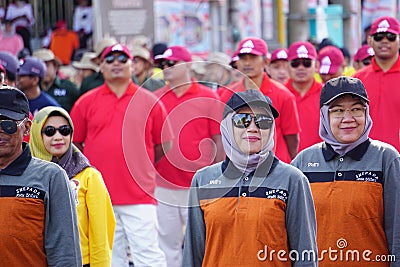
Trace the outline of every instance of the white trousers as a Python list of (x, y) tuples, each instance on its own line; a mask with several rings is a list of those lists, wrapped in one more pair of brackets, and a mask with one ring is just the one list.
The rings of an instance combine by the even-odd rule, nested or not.
[(182, 256), (183, 252), (182, 250), (187, 220), (188, 212), (187, 206), (188, 204), (188, 196), (189, 190), (173, 190), (160, 187), (156, 187), (155, 197), (158, 201), (157, 212), (159, 227), (159, 242), (161, 250), (165, 253), (168, 267), (182, 267)]
[(158, 233), (158, 228), (156, 210), (156, 206), (148, 204), (142, 204), (138, 205), (113, 205), (113, 208), (116, 220), (116, 224), (112, 254), (112, 267), (123, 267), (128, 266), (128, 261), (127, 249), (129, 245), (132, 260), (135, 267), (149, 266), (160, 267), (167, 267), (164, 252), (159, 248)]

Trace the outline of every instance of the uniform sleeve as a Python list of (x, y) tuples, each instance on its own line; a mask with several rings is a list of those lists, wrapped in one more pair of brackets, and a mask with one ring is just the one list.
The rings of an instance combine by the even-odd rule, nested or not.
[(89, 220), (89, 246), (90, 264), (94, 266), (111, 266), (111, 255), (114, 235), (115, 225), (116, 223), (110, 198), (107, 190), (100, 173), (93, 168), (88, 168), (85, 174), (87, 176), (87, 181), (86, 202)]
[(209, 120), (210, 121), (209, 126), (210, 136), (216, 135), (220, 135), (220, 123), (222, 119), (222, 115), (225, 104), (221, 101), (219, 96), (215, 93), (214, 92), (215, 95), (210, 104), (209, 111), (210, 111)]
[(82, 266), (82, 260), (78, 227), (75, 201), (73, 199), (67, 176), (64, 170), (61, 169), (55, 173), (49, 184), (49, 194), (46, 209), (45, 234), (45, 248), (47, 260), (49, 266)]
[(203, 261), (205, 249), (205, 227), (204, 216), (203, 212), (200, 207), (199, 197), (198, 192), (199, 189), (197, 181), (198, 179), (198, 174), (195, 174), (192, 183), (189, 194), (189, 203), (188, 216), (185, 239), (184, 244), (183, 261), (182, 266), (189, 267), (201, 267)]
[(151, 112), (151, 116), (153, 117), (153, 126), (152, 124), (153, 132), (153, 143), (156, 144), (161, 144), (172, 140), (173, 136), (172, 129), (170, 125), (169, 121), (167, 118), (167, 112), (162, 102), (160, 100), (154, 107)]
[(390, 266), (392, 267), (396, 266), (400, 266), (400, 261), (399, 263), (400, 255), (400, 181), (399, 177), (400, 163), (400, 159), (398, 155), (388, 166), (385, 172), (384, 177), (384, 222), (385, 232), (388, 244), (389, 254), (395, 255), (397, 263), (393, 262)]
[(74, 125), (73, 140), (73, 142), (80, 143), (84, 142), (86, 138), (87, 125), (86, 116), (86, 112), (82, 109), (85, 107), (81, 97), (74, 105), (71, 110), (70, 115)]
[[(306, 177), (302, 174), (297, 174), (302, 176), (300, 177), (296, 177), (296, 182), (291, 184), (289, 192), (286, 215), (286, 221), (289, 245), (290, 251), (294, 250), (298, 252), (300, 256), (299, 261), (292, 262), (292, 266), (302, 266), (317, 267), (317, 262), (318, 254), (316, 240), (316, 218), (313, 200), (309, 183)], [(309, 254), (311, 258), (307, 258)], [(305, 257), (302, 256), (304, 253)]]
[(300, 133), (300, 125), (297, 107), (296, 103), (295, 98), (289, 91), (288, 93), (289, 94), (283, 102), (281, 110), (279, 110), (280, 115), (279, 116), (281, 120), (281, 124), (282, 134), (284, 135), (288, 135)]

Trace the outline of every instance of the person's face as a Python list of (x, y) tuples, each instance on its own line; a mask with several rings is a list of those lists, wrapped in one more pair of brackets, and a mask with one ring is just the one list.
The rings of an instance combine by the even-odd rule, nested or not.
[(342, 75), (344, 69), (342, 65), (335, 73), (331, 74), (320, 74), (321, 80), (322, 78), (323, 83), (325, 83), (331, 79), (336, 78)]
[(39, 78), (34, 76), (24, 75), (20, 76), (17, 76), (17, 79), (16, 84), (17, 88), (21, 90), (22, 91), (26, 91), (33, 87), (37, 85)]
[[(60, 133), (60, 130), (56, 130), (54, 135), (48, 137), (44, 132), (42, 133), (43, 143), (47, 151), (52, 155), (58, 157), (56, 158), (60, 158), (65, 154), (69, 148), (70, 144), (71, 144), (72, 132), (69, 135), (65, 136)], [(48, 118), (46, 122), (43, 126), (42, 130), (45, 130), (48, 126), (58, 129), (63, 126), (71, 127), (68, 122), (64, 117), (60, 116), (53, 116)]]
[(133, 75), (138, 76), (139, 76), (145, 72), (146, 71), (147, 71), (148, 66), (148, 62), (145, 60), (139, 57), (135, 57), (133, 60), (132, 68), (133, 72)]
[(255, 78), (259, 77), (264, 74), (264, 69), (266, 65), (266, 58), (262, 56), (259, 56), (251, 54), (241, 54), (240, 56), (239, 54), (239, 59), (237, 62), (237, 67), (239, 71), (246, 75), (250, 78)]
[(289, 74), (291, 78), (294, 83), (306, 83), (310, 82), (315, 79), (314, 78), (315, 71), (316, 69), (315, 60), (309, 59), (298, 58), (289, 62)]
[(216, 83), (220, 85), (223, 85), (223, 78), (225, 77), (229, 77), (230, 73), (230, 71), (225, 67), (224, 66), (217, 63), (211, 63), (206, 66), (206, 69), (205, 80), (209, 82)]
[(286, 84), (287, 80), (288, 82), (289, 76), (288, 61), (286, 60), (276, 60), (268, 65), (268, 72), (272, 79), (273, 79), (283, 84)]
[[(241, 151), (246, 154), (252, 154), (260, 152), (263, 147), (267, 144), (270, 134), (270, 129), (259, 129), (256, 125), (253, 118), (250, 124), (247, 128), (239, 128), (233, 125), (234, 140), (235, 138), (236, 143)], [(244, 107), (236, 111), (236, 113), (241, 114), (250, 114), (254, 116), (256, 114), (262, 114), (268, 116), (266, 110), (261, 108), (253, 107), (252, 108), (248, 107)]]
[[(368, 39), (368, 43), (373, 49), (375, 53), (375, 57), (378, 59), (385, 60), (391, 59), (395, 57), (397, 58), (398, 53), (399, 49), (399, 37), (400, 36), (389, 33), (378, 33), (373, 36), (369, 36)], [(381, 36), (381, 35), (385, 37), (382, 40), (376, 41), (374, 37), (375, 36)], [(389, 38), (394, 37), (394, 41), (389, 41), (388, 36)]]
[(127, 80), (131, 80), (132, 66), (132, 61), (123, 53), (118, 52), (114, 52), (106, 56), (102, 62), (100, 66), (101, 71), (103, 74), (105, 81)]
[(55, 62), (51, 61), (46, 61), (45, 63), (47, 68), (45, 77), (43, 79), (44, 82), (49, 83), (53, 83), (53, 82), (55, 79), (57, 72), (57, 67)]
[(163, 67), (162, 67), (164, 78), (165, 81), (172, 82), (179, 80), (183, 77), (188, 77), (189, 74), (190, 76), (190, 72), (191, 64), (187, 62), (182, 61), (164, 60), (162, 63)]
[(79, 69), (78, 74), (79, 72), (79, 74), (82, 78), (82, 79), (89, 76), (93, 74), (95, 72), (91, 69)]
[[(19, 121), (15, 121), (17, 124), (17, 129), (15, 133), (11, 134), (6, 133), (1, 126), (0, 128), (0, 159), (6, 160), (9, 159), (15, 159), (22, 151), (22, 144), (24, 136), (28, 134), (30, 130), (31, 124), (31, 120), (30, 122), (26, 117), (25, 121), (21, 120)], [(0, 116), (0, 120), (11, 120), (8, 117)]]
[[(366, 122), (365, 107), (362, 101), (358, 98), (354, 98), (350, 95), (345, 95), (344, 97), (340, 97), (331, 104), (329, 111), (329, 115), (330, 127), (334, 137), (340, 142), (346, 144), (352, 143), (360, 138), (364, 130)], [(342, 112), (345, 111), (343, 118), (339, 118), (334, 114)], [(352, 115), (351, 112), (357, 112), (362, 114), (359, 116)]]

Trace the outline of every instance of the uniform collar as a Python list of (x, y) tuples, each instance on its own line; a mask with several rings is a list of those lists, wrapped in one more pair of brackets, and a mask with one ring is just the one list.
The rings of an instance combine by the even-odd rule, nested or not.
[[(344, 155), (350, 157), (355, 160), (360, 161), (363, 156), (366, 152), (370, 144), (370, 139), (367, 139), (367, 140)], [(338, 156), (339, 156), (333, 149), (330, 145), (325, 142), (324, 142), (322, 146), (322, 151), (325, 161), (329, 161), (333, 159)]]
[[(400, 71), (400, 55), (397, 60), (390, 69), (386, 71), (386, 73), (395, 72), (396, 72)], [(371, 65), (373, 70), (377, 72), (378, 71), (382, 71), (381, 67), (376, 63), (375, 56), (374, 58), (373, 56)]]
[(31, 151), (30, 153), (29, 145), (25, 142), (22, 143), (23, 152), (12, 162), (4, 169), (0, 171), (0, 174), (15, 176), (19, 176), (22, 175), (28, 166), (32, 158)]
[[(132, 79), (130, 79), (128, 86), (126, 90), (123, 95), (132, 95), (137, 91), (138, 87), (137, 85), (133, 83)], [(102, 94), (112, 94), (116, 95), (115, 94), (108, 86), (107, 83), (104, 83), (101, 89)]]
[[(254, 172), (249, 175), (255, 177), (260, 178), (264, 178), (269, 175), (276, 166), (278, 164), (279, 160), (272, 153)], [(223, 173), (225, 177), (232, 179), (237, 179), (243, 176), (243, 172), (236, 168), (232, 162), (227, 156), (226, 158), (222, 163), (221, 168)]]

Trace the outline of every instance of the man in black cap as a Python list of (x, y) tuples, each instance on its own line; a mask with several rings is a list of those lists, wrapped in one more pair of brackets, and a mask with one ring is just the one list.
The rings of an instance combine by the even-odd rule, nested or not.
[(57, 165), (37, 159), (32, 157), (28, 144), (23, 141), (24, 136), (29, 134), (31, 122), (28, 118), (29, 114), (29, 107), (27, 98), (20, 90), (10, 87), (1, 87), (0, 92), (0, 215), (3, 219), (0, 223), (0, 263), (5, 266), (82, 266), (82, 262), (79, 241), (75, 203), (71, 196), (68, 179), (64, 170)]
[[(386, 262), (377, 262), (379, 255), (394, 255), (396, 259), (400, 258), (400, 240), (398, 236), (400, 229), (400, 196), (399, 192), (400, 184), (399, 176), (400, 164), (400, 155), (391, 145), (368, 138), (373, 123), (369, 112), (369, 99), (363, 84), (359, 79), (344, 76), (329, 80), (322, 89), (320, 97), (320, 126), (319, 133), (324, 142), (312, 146), (299, 153), (292, 163), (306, 175), (310, 182), (314, 200), (317, 218), (317, 244), (319, 251), (325, 251), (346, 242), (353, 251), (370, 251), (366, 258), (363, 254), (358, 266), (367, 266), (371, 260), (374, 267), (395, 266)], [(337, 261), (333, 265), (332, 258), (325, 257), (321, 261), (321, 266), (336, 266), (347, 267), (356, 266), (353, 261)]]

